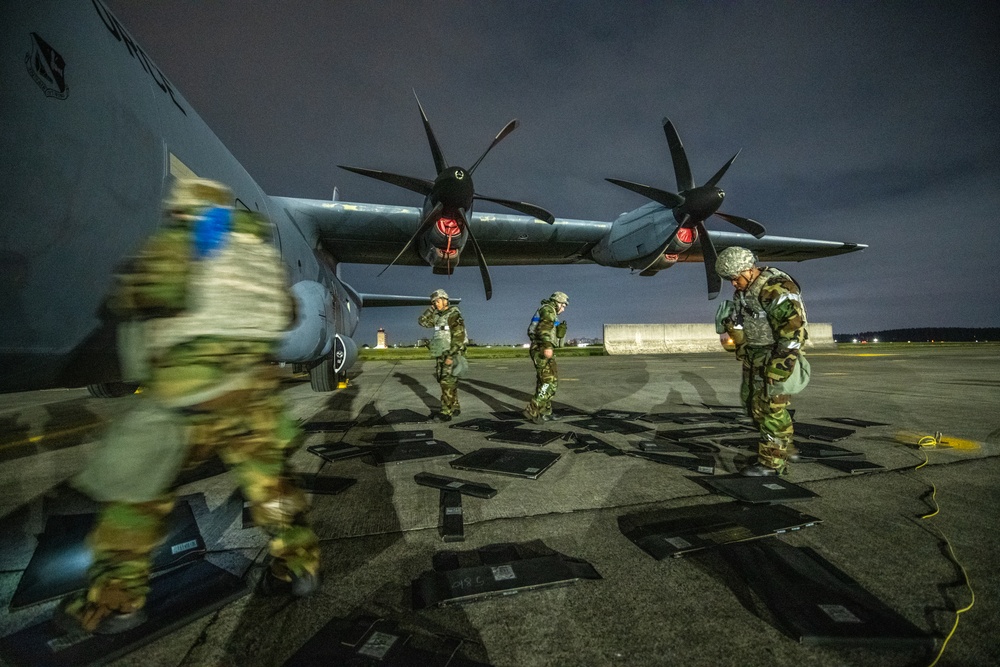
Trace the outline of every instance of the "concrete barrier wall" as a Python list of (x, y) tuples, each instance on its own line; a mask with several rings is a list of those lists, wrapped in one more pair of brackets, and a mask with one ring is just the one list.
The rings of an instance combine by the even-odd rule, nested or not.
[[(650, 354), (696, 352), (717, 352), (723, 349), (713, 324), (604, 324), (604, 347), (608, 354)], [(831, 323), (810, 323), (809, 328), (809, 339), (806, 344), (806, 349), (813, 348), (834, 347)]]

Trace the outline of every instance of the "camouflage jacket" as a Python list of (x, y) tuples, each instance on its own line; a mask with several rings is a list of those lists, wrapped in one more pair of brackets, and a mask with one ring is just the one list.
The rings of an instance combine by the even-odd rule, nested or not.
[(276, 341), (292, 323), (294, 306), (283, 264), (271, 241), (271, 226), (260, 216), (244, 211), (235, 211), (228, 230), (219, 236), (217, 244), (210, 252), (200, 255), (196, 247), (195, 221), (171, 215), (118, 277), (118, 282), (109, 302), (110, 309), (122, 320), (149, 320), (146, 344), (153, 350), (162, 350), (204, 336), (233, 340)]
[(746, 330), (750, 324), (747, 320), (753, 316), (753, 304), (758, 301), (766, 319), (771, 349), (766, 371), (769, 380), (773, 382), (783, 381), (790, 376), (802, 351), (802, 347), (808, 338), (806, 313), (798, 284), (788, 274), (768, 267), (763, 267), (760, 275), (745, 291), (736, 293), (736, 303), (746, 336), (737, 348), (737, 357), (744, 358), (746, 346), (753, 344), (753, 337)]
[(528, 328), (527, 333), (533, 347), (544, 349), (551, 349), (561, 346), (560, 332), (564, 337), (565, 333), (557, 330), (562, 324), (558, 319), (558, 304), (550, 299), (542, 300), (540, 307), (533, 316)]
[(418, 318), (418, 325), (435, 330), (428, 346), (433, 357), (443, 356), (452, 357), (465, 352), (468, 340), (466, 329), (460, 310), (454, 306), (450, 306), (443, 311), (439, 311), (433, 305), (424, 311)]

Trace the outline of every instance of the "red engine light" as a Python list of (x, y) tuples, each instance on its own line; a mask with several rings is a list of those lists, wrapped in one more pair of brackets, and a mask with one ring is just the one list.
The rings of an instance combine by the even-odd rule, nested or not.
[(440, 257), (448, 258), (453, 257), (458, 253), (457, 249), (451, 248), (437, 248), (437, 251)]
[(456, 219), (444, 217), (438, 219), (436, 225), (439, 232), (448, 237), (458, 236), (461, 232), (461, 228)]
[(684, 227), (680, 227), (677, 231), (676, 237), (679, 242), (686, 244), (691, 244), (694, 240), (695, 234), (693, 229)]

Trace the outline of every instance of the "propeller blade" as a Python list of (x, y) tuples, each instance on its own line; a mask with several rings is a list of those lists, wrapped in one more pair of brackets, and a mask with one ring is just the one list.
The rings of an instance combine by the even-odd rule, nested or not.
[(378, 275), (379, 277), (398, 260), (410, 247), (417, 238), (428, 229), (438, 218), (443, 209), (443, 205), (439, 202), (428, 213), (421, 222), (417, 229), (407, 242), (403, 248), (398, 254)]
[(697, 221), (695, 225), (700, 241), (706, 274), (708, 289), (708, 300), (714, 300), (720, 293), (722, 284), (721, 277), (716, 273), (715, 269), (717, 258), (717, 254), (707, 230), (702, 221)]
[(716, 211), (715, 215), (720, 217), (757, 238), (762, 238), (766, 233), (765, 227), (755, 220), (747, 218), (723, 213)]
[(617, 179), (607, 178), (606, 180), (614, 184), (642, 195), (670, 209), (674, 208), (683, 204), (685, 200), (682, 196), (652, 187), (645, 185)]
[(477, 258), (485, 290), (486, 300), (490, 300), (492, 295), (492, 283), (485, 258), (477, 241), (472, 231), (472, 227), (469, 223), (464, 209), (458, 208), (458, 216), (468, 233), (468, 240), (471, 245)]
[(705, 187), (715, 187), (718, 182), (741, 152), (740, 150), (705, 184)]
[(496, 145), (517, 128), (519, 124), (516, 119), (512, 119), (496, 136), (484, 152), (468, 171), (471, 175), (486, 156)]
[(694, 188), (695, 186), (691, 173), (685, 150), (677, 132), (669, 118), (663, 117), (663, 127), (667, 140), (675, 173), (678, 191), (683, 192)]
[(416, 94), (414, 89), (413, 93), (418, 105), (427, 137), (433, 157), (437, 175), (440, 174), (448, 165), (433, 132), (428, 119)]
[(339, 165), (342, 169), (389, 183), (417, 193), (426, 197), (431, 191), (433, 187), (433, 182), (428, 180), (419, 178), (406, 176), (378, 170)]
[(542, 208), (529, 203), (483, 196), (477, 194), (473, 198), (499, 204), (519, 212), (542, 220), (552, 225), (555, 220), (554, 216), (548, 211)]

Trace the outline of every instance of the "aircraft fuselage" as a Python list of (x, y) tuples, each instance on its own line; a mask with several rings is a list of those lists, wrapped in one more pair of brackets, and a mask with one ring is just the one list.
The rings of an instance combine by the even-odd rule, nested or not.
[(116, 270), (160, 224), (162, 201), (175, 178), (198, 176), (222, 181), (234, 191), (235, 204), (261, 213), (275, 223), (277, 244), (288, 267), (292, 283), (316, 280), (330, 291), (339, 333), (352, 334), (357, 323), (357, 308), (335, 274), (333, 258), (316, 252), (318, 239), (277, 208), (105, 6), (96, 0), (71, 2), (48, 0), (25, 3), (4, 3), (3, 16), (5, 38), (0, 49), (0, 107), (4, 120), (0, 134), (0, 184), (5, 222), (0, 233), (0, 312), (0, 392), (115, 381), (114, 328), (102, 309)]

